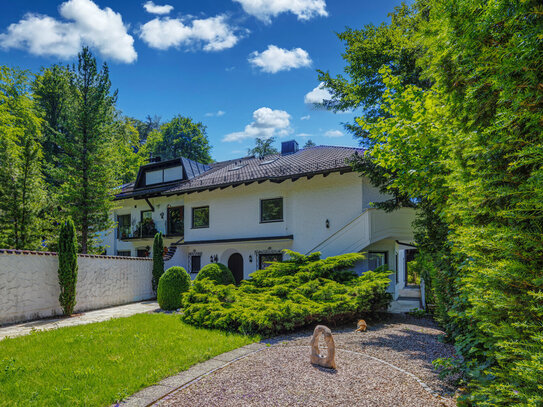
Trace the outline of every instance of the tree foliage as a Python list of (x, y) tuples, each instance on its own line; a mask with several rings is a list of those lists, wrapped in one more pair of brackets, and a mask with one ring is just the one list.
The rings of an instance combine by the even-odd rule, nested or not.
[(0, 242), (3, 247), (12, 247), (18, 249), (35, 249), (40, 248), (43, 224), (40, 217), (45, 196), (45, 188), (43, 180), (42, 165), (41, 127), (42, 123), (30, 94), (30, 84), (27, 72), (0, 66)]
[(59, 301), (65, 315), (72, 315), (76, 302), (76, 290), (78, 269), (77, 260), (77, 237), (74, 224), (72, 220), (69, 218), (62, 223), (60, 230), (58, 246), (58, 260), (59, 264), (58, 273), (60, 289)]
[(158, 285), (160, 278), (164, 272), (164, 260), (163, 253), (164, 247), (162, 233), (159, 232), (154, 235), (153, 250), (153, 259), (152, 282), (152, 286), (153, 292), (157, 292)]
[[(363, 160), (354, 165), (383, 190), (391, 192), (398, 201), (389, 203), (389, 209), (409, 203), (419, 208), (415, 229), (419, 252), (416, 260), (429, 282), (429, 296), (436, 304), (436, 315), (454, 341), (460, 357), (446, 363), (448, 367), (462, 370), (470, 392), (462, 399), (481, 406), (510, 405), (543, 405), (543, 338), (540, 333), (543, 322), (543, 246), (540, 241), (543, 234), (543, 123), (541, 119), (543, 71), (543, 53), (541, 45), (543, 28), (543, 8), (535, 1), (496, 1), (442, 0), (431, 2), (418, 0), (406, 15), (404, 6), (396, 11), (389, 23), (377, 29), (349, 30), (340, 36), (346, 43), (347, 77), (324, 78), (336, 98), (328, 107), (335, 109), (375, 106), (349, 126), (369, 149)], [(411, 55), (405, 65), (402, 58), (392, 58), (408, 51)], [(397, 21), (412, 29), (398, 30)], [(375, 58), (367, 48), (373, 43)], [(397, 35), (373, 35), (378, 31)]]
[(98, 70), (96, 60), (87, 47), (78, 55), (78, 64), (72, 68), (69, 86), (71, 95), (70, 104), (67, 108), (65, 130), (58, 135), (57, 142), (62, 152), (59, 157), (59, 166), (55, 173), (59, 185), (58, 198), (64, 212), (73, 219), (79, 234), (79, 239), (82, 253), (86, 253), (96, 248), (96, 234), (110, 226), (109, 211), (112, 206), (112, 189), (116, 184), (114, 173), (112, 130), (114, 122), (114, 108), (116, 100), (116, 92), (112, 93), (108, 67), (104, 63), (102, 70)]
[(164, 160), (183, 157), (202, 163), (207, 163), (211, 162), (211, 158), (210, 154), (211, 148), (206, 133), (206, 126), (199, 122), (195, 122), (190, 118), (177, 115), (171, 120), (161, 126), (159, 130), (152, 131), (148, 136), (145, 151), (155, 156), (159, 156)]
[(287, 250), (291, 258), (287, 261), (273, 263), (264, 270), (257, 271), (251, 275), (251, 279), (242, 281), (241, 286), (223, 285), (208, 278), (197, 279), (191, 288), (183, 297), (184, 321), (198, 326), (228, 330), (235, 330), (245, 333), (258, 333), (268, 335), (291, 331), (297, 328), (319, 323), (329, 323), (336, 324), (352, 320), (360, 316), (370, 316), (386, 308), (392, 296), (385, 291), (390, 283), (389, 271), (383, 270), (368, 271), (361, 277), (351, 270), (354, 263), (364, 258), (361, 254), (349, 254), (321, 259), (319, 252), (307, 256)]
[(303, 148), (308, 148), (316, 146), (316, 143), (314, 142), (310, 139), (308, 139), (304, 145)]
[(248, 155), (253, 155), (259, 158), (262, 158), (273, 154), (277, 154), (280, 152), (272, 145), (276, 141), (275, 137), (271, 137), (267, 138), (259, 138), (255, 139), (255, 145), (252, 149), (248, 149)]

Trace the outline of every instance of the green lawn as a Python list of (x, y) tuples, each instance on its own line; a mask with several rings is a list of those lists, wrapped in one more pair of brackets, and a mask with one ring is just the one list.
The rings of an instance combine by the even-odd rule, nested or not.
[(152, 314), (142, 314), (113, 320), (105, 322), (34, 333), (28, 336), (0, 341), (0, 406), (17, 405), (60, 406), (75, 405), (96, 406), (109, 405), (132, 394), (140, 389), (221, 353), (240, 347), (258, 339), (253, 337), (195, 328), (181, 322), (178, 315)]

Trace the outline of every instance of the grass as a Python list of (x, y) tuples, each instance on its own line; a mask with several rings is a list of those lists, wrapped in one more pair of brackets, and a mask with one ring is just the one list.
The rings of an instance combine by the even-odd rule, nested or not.
[(254, 337), (196, 328), (183, 323), (177, 315), (155, 314), (141, 314), (130, 317), (43, 332), (36, 332), (24, 337), (10, 338), (0, 341), (0, 406), (68, 406), (105, 406), (125, 398), (141, 389), (191, 366), (225, 352), (255, 341)]

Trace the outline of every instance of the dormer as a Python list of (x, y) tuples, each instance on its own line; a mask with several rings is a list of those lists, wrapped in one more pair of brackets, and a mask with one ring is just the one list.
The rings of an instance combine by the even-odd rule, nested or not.
[(154, 162), (141, 166), (138, 173), (134, 189), (151, 188), (191, 179), (201, 174), (210, 169), (210, 166), (182, 157), (170, 160)]

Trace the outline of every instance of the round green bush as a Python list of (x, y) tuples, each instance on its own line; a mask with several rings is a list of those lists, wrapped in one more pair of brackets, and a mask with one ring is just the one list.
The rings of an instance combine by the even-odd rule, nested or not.
[(181, 307), (182, 293), (188, 291), (191, 285), (191, 280), (189, 275), (183, 267), (174, 266), (169, 268), (160, 278), (159, 281), (157, 293), (157, 300), (162, 310), (175, 310)]
[(219, 263), (210, 263), (202, 268), (199, 272), (196, 278), (198, 280), (205, 278), (207, 278), (219, 284), (227, 285), (231, 284), (235, 284), (235, 279), (232, 273), (228, 267), (223, 264)]

